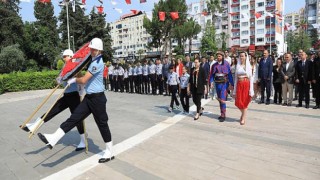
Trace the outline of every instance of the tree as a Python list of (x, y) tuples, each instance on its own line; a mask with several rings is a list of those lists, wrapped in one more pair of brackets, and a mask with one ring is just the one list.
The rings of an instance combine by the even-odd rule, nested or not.
[(23, 52), (19, 49), (19, 45), (18, 44), (14, 44), (16, 45), (13, 45), (5, 47), (1, 50), (0, 57), (0, 73), (8, 73), (14, 71), (18, 71), (22, 69), (25, 62), (24, 56)]
[(217, 50), (216, 39), (216, 32), (214, 27), (209, 23), (207, 23), (204, 34), (201, 40), (201, 45), (200, 50), (202, 54), (205, 54), (207, 52), (211, 52)]
[(315, 46), (319, 40), (318, 32), (316, 28), (314, 29), (312, 29), (311, 32), (310, 37), (312, 46)]
[(19, 13), (19, 9), (18, 4), (19, 6), (19, 0), (13, 0), (9, 1), (5, 1), (7, 2), (0, 1), (0, 17), (1, 21), (0, 26), (0, 49), (7, 46), (15, 44), (22, 44), (23, 40), (21, 37), (23, 36), (23, 24), (21, 18), (18, 14)]
[[(73, 12), (71, 3), (68, 3), (69, 24), (70, 42), (70, 48), (72, 49), (73, 45), (73, 41), (74, 39), (74, 44), (75, 50), (79, 49), (81, 46), (90, 41), (87, 36), (89, 36), (87, 34), (89, 31), (89, 17), (84, 15), (84, 10), (79, 6), (80, 4), (80, 0), (76, 0), (75, 12)], [(59, 33), (61, 33), (61, 40), (62, 38), (61, 45), (60, 44), (61, 49), (67, 49), (68, 47), (68, 41), (67, 20), (67, 15), (66, 6), (67, 5), (63, 6), (58, 18), (61, 23), (59, 27)]]
[(311, 42), (310, 37), (304, 32), (306, 31), (300, 30), (301, 31), (297, 34), (292, 33), (294, 32), (289, 31), (287, 35), (287, 37), (288, 47), (289, 51), (294, 52), (298, 52), (299, 49), (302, 49), (307, 52), (308, 51), (310, 50), (311, 46)]
[(228, 40), (230, 36), (231, 35), (224, 33), (226, 32), (222, 32), (219, 36), (218, 34), (218, 39), (217, 39), (219, 43), (220, 45), (221, 43), (221, 50), (225, 51), (226, 49), (227, 51), (227, 45), (226, 41), (228, 41)]
[[(152, 37), (150, 45), (155, 44), (160, 46), (157, 47), (162, 47), (162, 52), (161, 56), (163, 57), (167, 51), (167, 47), (169, 44), (169, 49), (170, 51), (169, 56), (171, 56), (171, 38), (174, 38), (173, 33), (173, 29), (178, 25), (184, 24), (182, 23), (186, 21), (187, 11), (187, 6), (185, 0), (171, 0), (169, 1), (161, 0), (156, 4), (154, 6), (154, 10), (153, 8), (152, 13), (153, 15), (151, 20), (150, 20), (146, 18), (144, 20), (144, 26), (146, 29), (148, 33), (150, 33), (151, 37)], [(179, 19), (173, 21), (170, 17), (170, 12), (178, 12), (179, 14)], [(158, 12), (159, 12), (162, 11), (166, 13), (166, 17), (165, 21), (160, 21), (158, 17)], [(152, 33), (153, 30), (155, 30), (155, 33)]]
[(221, 0), (207, 0), (207, 4), (208, 12), (211, 14), (212, 18), (212, 24), (215, 28), (216, 19), (217, 17), (216, 13), (221, 13), (222, 10), (221, 5)]
[(191, 49), (192, 44), (192, 40), (194, 37), (195, 36), (201, 32), (201, 26), (192, 18), (190, 18), (186, 23), (185, 29), (186, 31), (186, 35), (189, 40), (189, 55), (191, 54), (192, 48)]
[(106, 14), (98, 14), (96, 13), (94, 8), (93, 8), (90, 13), (89, 18), (89, 24), (86, 29), (86, 35), (84, 38), (87, 42), (91, 41), (94, 38), (101, 38), (103, 42), (104, 49), (103, 53), (103, 57), (105, 61), (111, 60), (113, 56), (112, 41), (111, 34), (110, 36), (111, 27), (110, 29), (110, 24), (106, 24), (106, 19), (105, 21)]
[(139, 49), (137, 53), (139, 56), (139, 60), (141, 60), (141, 56), (144, 52), (144, 50), (143, 49)]

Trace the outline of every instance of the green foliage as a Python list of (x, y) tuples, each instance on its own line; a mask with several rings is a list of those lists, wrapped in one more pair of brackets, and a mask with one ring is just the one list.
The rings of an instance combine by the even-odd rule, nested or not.
[(6, 2), (0, 1), (0, 30), (0, 49), (4, 47), (9, 46), (15, 44), (19, 44), (21, 45), (23, 41), (21, 37), (22, 37), (23, 33), (23, 24), (21, 18), (18, 13), (19, 11), (19, 1), (17, 0), (11, 0)]
[(231, 35), (224, 33), (226, 32), (222, 32), (218, 37), (217, 41), (218, 41), (220, 45), (221, 43), (221, 50), (223, 51), (227, 50), (227, 46), (226, 42), (227, 42), (230, 36)]
[(24, 65), (27, 71), (38, 71), (39, 70), (37, 62), (33, 59), (30, 59), (26, 61), (25, 65)]
[(2, 49), (0, 55), (0, 73), (9, 73), (9, 72), (21, 70), (25, 62), (23, 61), (25, 61), (23, 52), (19, 49), (19, 45), (11, 45), (13, 46), (9, 46)]
[(205, 53), (211, 51), (215, 51), (217, 50), (215, 28), (209, 23), (207, 23), (204, 34), (201, 40), (201, 46), (200, 48), (201, 54), (207, 54)]
[(217, 15), (216, 17), (215, 13), (221, 13), (222, 10), (221, 5), (221, 0), (207, 0), (207, 3), (208, 11), (211, 15), (212, 13), (212, 25), (215, 26)]
[(288, 32), (287, 37), (288, 49), (289, 51), (297, 53), (300, 48), (306, 52), (308, 52), (311, 47), (311, 40), (309, 36), (303, 31), (301, 30), (299, 33), (295, 34), (291, 32)]
[(311, 32), (310, 37), (312, 46), (315, 46), (317, 43), (319, 39), (318, 33), (317, 29), (312, 29)]
[(62, 69), (64, 65), (64, 61), (60, 59), (57, 61), (57, 67), (55, 67), (59, 70), (61, 70)]
[(55, 79), (60, 71), (44, 71), (42, 72), (17, 72), (8, 74), (0, 75), (0, 93), (9, 92), (25, 91), (30, 90), (48, 89), (52, 89), (56, 84)]
[(183, 55), (176, 55), (175, 58), (178, 59), (180, 58), (180, 60), (181, 58), (183, 62), (185, 60), (185, 56)]

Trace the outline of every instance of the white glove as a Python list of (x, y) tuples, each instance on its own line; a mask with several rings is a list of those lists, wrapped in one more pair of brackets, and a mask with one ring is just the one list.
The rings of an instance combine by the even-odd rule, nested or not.
[(57, 77), (56, 80), (57, 84), (62, 84), (62, 82), (61, 77)]
[(76, 78), (72, 78), (67, 81), (68, 85), (70, 85), (74, 83), (76, 83)]

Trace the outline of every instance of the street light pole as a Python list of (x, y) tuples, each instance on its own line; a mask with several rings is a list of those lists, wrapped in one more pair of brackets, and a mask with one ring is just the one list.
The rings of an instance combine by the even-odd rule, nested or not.
[(272, 38), (271, 27), (272, 21), (271, 23), (272, 20), (270, 16), (270, 25), (269, 29), (270, 37), (270, 55), (271, 57), (272, 49)]
[(70, 49), (70, 39), (69, 24), (69, 20), (68, 7), (69, 1), (67, 0), (65, 1), (66, 5), (67, 19), (67, 26), (68, 40), (68, 49)]
[(74, 36), (69, 36), (72, 38), (73, 42), (73, 52), (75, 52), (75, 47), (74, 40)]

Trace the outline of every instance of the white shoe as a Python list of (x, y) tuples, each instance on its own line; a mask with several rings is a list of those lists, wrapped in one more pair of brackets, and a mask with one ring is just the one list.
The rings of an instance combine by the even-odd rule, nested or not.
[(42, 127), (41, 126), (44, 122), (39, 116), (35, 121), (34, 123), (30, 123), (26, 124), (26, 128), (24, 130), (28, 132), (34, 132), (34, 131), (38, 125), (39, 124), (41, 125), (38, 127)]
[(100, 160), (99, 158), (99, 163), (104, 163), (109, 161), (113, 159), (114, 159), (112, 148), (113, 148), (113, 142), (111, 141), (107, 143), (106, 144), (106, 149), (104, 153), (104, 154)]
[(60, 128), (58, 128), (56, 132), (52, 134), (44, 134), (38, 133), (39, 138), (51, 149), (55, 146), (58, 141), (65, 135), (65, 132)]
[(86, 147), (85, 140), (86, 136), (85, 138), (86, 135), (84, 134), (80, 134), (80, 142), (75, 150), (76, 151), (80, 151), (85, 149)]

